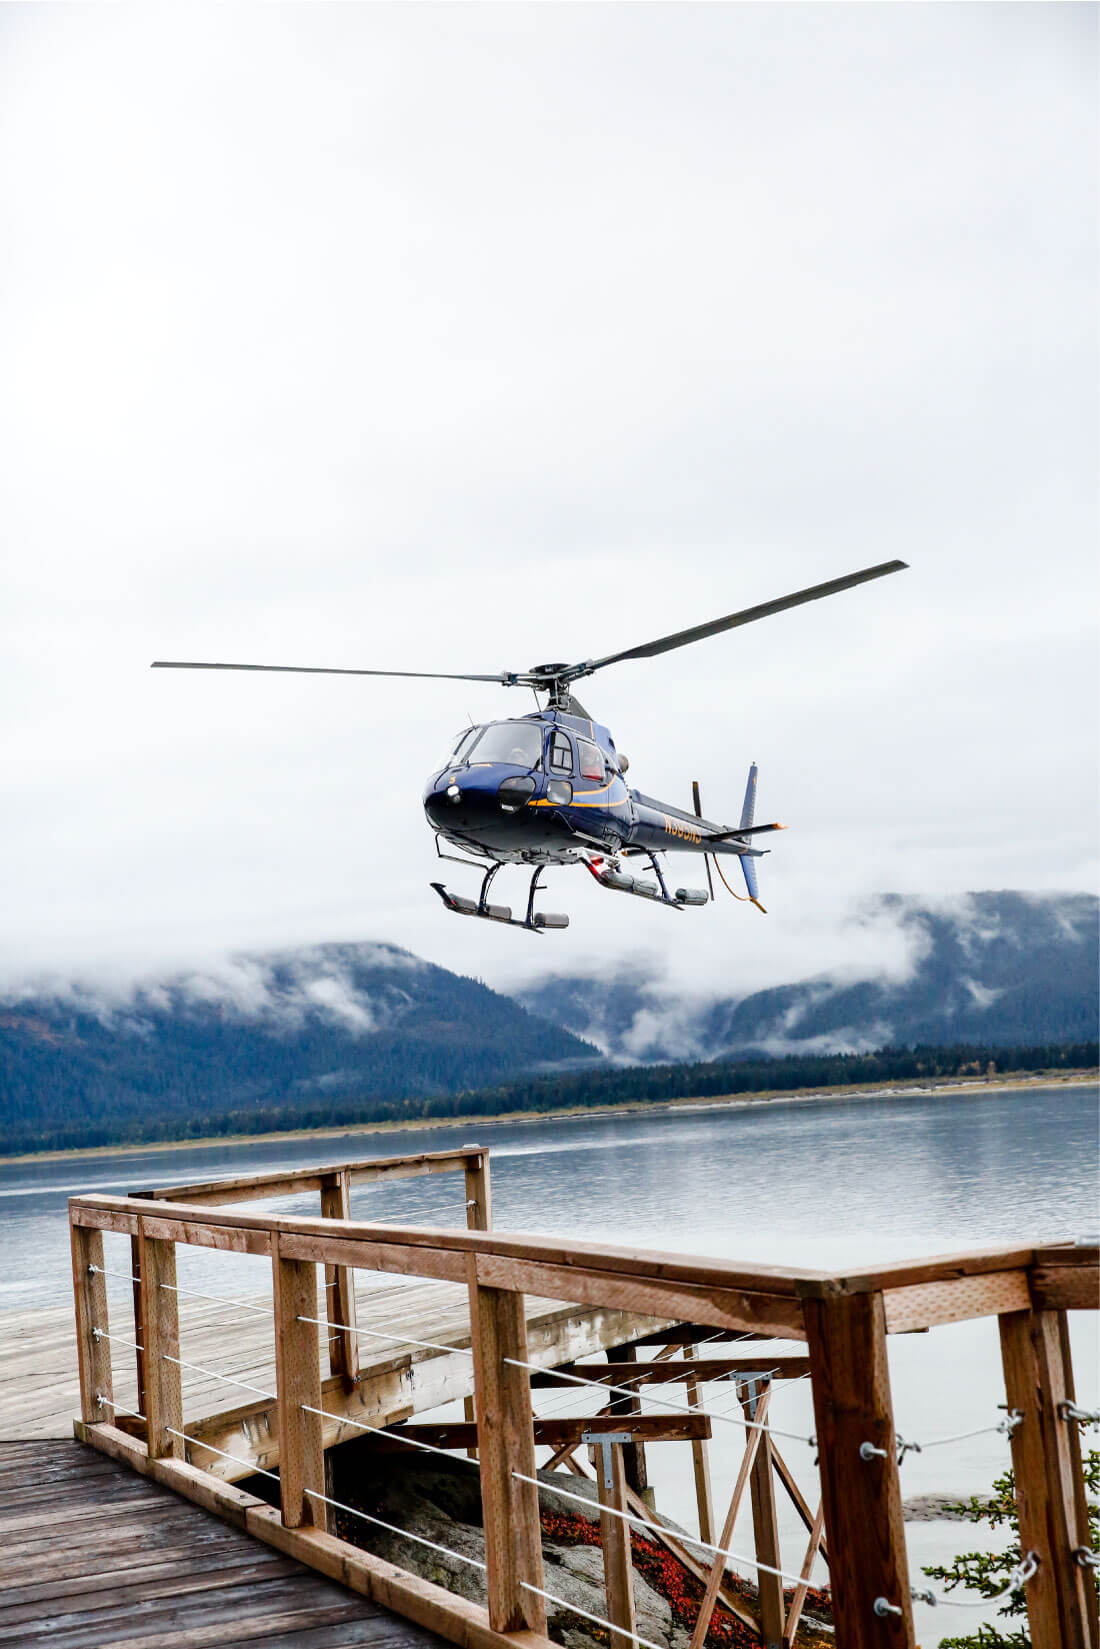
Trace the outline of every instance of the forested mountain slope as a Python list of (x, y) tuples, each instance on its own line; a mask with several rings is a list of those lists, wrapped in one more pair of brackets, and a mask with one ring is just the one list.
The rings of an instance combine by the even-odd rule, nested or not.
[(637, 967), (595, 976), (552, 974), (517, 993), (517, 1000), (552, 1022), (598, 1044), (614, 1058), (634, 1060), (711, 1060), (744, 1053), (856, 1052), (893, 1045), (994, 1044), (999, 1046), (1080, 1042), (1098, 1037), (1098, 901), (1094, 895), (1031, 895), (1014, 892), (984, 892), (967, 895), (953, 906), (934, 906), (892, 894), (867, 902), (862, 919), (900, 924), (908, 941), (909, 963), (903, 978), (820, 976), (737, 997), (678, 995), (657, 970)]
[(233, 960), (216, 969), (152, 981), (120, 996), (76, 984), (0, 998), (0, 1151), (204, 1133), (233, 1114), (246, 1132), (262, 1112), (271, 1126), (322, 1125), (341, 1102), (376, 1098), (401, 1100), (401, 1115), (416, 1116), (421, 1099), (501, 1082), (513, 1075), (565, 1070), (600, 1057), (596, 1050), (483, 985), (384, 944), (324, 945)]

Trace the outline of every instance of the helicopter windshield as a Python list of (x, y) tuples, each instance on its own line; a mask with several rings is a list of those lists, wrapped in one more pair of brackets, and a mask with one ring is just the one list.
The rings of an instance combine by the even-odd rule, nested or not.
[(542, 747), (542, 732), (540, 727), (530, 722), (510, 721), (487, 725), (473, 745), (464, 752), (465, 759), (477, 763), (503, 763), (527, 769), (539, 766)]
[(468, 752), (471, 743), (476, 737), (478, 728), (466, 728), (458, 737), (449, 756), (445, 765), (453, 766), (466, 759), (464, 752)]

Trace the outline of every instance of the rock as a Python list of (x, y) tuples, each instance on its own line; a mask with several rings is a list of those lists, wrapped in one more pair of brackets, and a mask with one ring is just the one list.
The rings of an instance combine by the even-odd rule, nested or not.
[(924, 1522), (937, 1520), (952, 1521), (968, 1521), (965, 1513), (959, 1509), (959, 1497), (931, 1493), (911, 1497), (903, 1502), (903, 1513), (905, 1521), (916, 1522)]

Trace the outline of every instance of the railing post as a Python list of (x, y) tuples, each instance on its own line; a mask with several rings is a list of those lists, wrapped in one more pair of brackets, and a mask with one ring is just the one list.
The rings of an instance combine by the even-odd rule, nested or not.
[[(356, 1328), (356, 1307), (353, 1269), (344, 1265), (325, 1265), (325, 1317), (330, 1326), (328, 1351), (330, 1372), (342, 1377), (345, 1389), (349, 1392), (354, 1389), (358, 1364), (358, 1342), (356, 1336), (343, 1330)], [(326, 1176), (321, 1185), (321, 1213), (323, 1217), (344, 1220), (350, 1219), (350, 1176), (346, 1168)]]
[(113, 1399), (110, 1341), (95, 1338), (94, 1330), (108, 1331), (106, 1280), (101, 1273), (104, 1261), (103, 1235), (100, 1230), (77, 1225), (70, 1220), (70, 1225), (77, 1346), (82, 1418), (86, 1424), (114, 1423), (114, 1412), (97, 1401), (97, 1393), (108, 1399)]
[(135, 1353), (137, 1393), (137, 1409), (142, 1415), (146, 1414), (145, 1347), (141, 1279), (140, 1243), (137, 1235), (132, 1235), (130, 1240), (131, 1254), (132, 1292), (135, 1331), (134, 1338), (137, 1349)]
[[(802, 1298), (810, 1359), (825, 1526), (827, 1534), (837, 1649), (914, 1649), (915, 1641), (887, 1353), (883, 1295), (874, 1293)], [(862, 1459), (860, 1449), (865, 1443), (882, 1452)]]
[(164, 1457), (185, 1458), (185, 1445), (178, 1433), (183, 1431), (181, 1371), (177, 1363), (168, 1359), (179, 1357), (178, 1296), (174, 1291), (176, 1280), (175, 1242), (147, 1238), (142, 1220), (135, 1243), (139, 1258), (142, 1334), (138, 1341), (144, 1348), (144, 1404), (148, 1454), (151, 1459)]
[[(781, 1568), (780, 1550), (774, 1486), (774, 1465), (770, 1432), (766, 1429), (761, 1432), (759, 1444), (751, 1470), (750, 1485), (756, 1558), (770, 1569)], [(762, 1636), (767, 1649), (780, 1649), (784, 1639), (785, 1611), (782, 1577), (762, 1568), (757, 1574)], [(747, 1420), (755, 1421), (760, 1410), (760, 1395), (757, 1382), (750, 1379), (741, 1401)]]
[(1077, 1424), (1061, 1419), (1058, 1407), (1072, 1395), (1072, 1378), (1062, 1312), (1053, 1311), (1019, 1311), (998, 1317), (1008, 1406), (1023, 1413), (1023, 1421), (1012, 1431), (1011, 1444), (1021, 1551), (1035, 1550), (1040, 1560), (1036, 1575), (1025, 1585), (1030, 1635), (1034, 1649), (1097, 1649), (1088, 1593), (1092, 1587), (1091, 1573), (1073, 1559), (1074, 1548), (1089, 1545), (1088, 1530), (1079, 1526), (1075, 1473), (1080, 1469), (1080, 1445)]
[(465, 1163), (465, 1188), (467, 1225), (469, 1229), (487, 1231), (492, 1229), (492, 1214), (489, 1157), (487, 1151), (472, 1150)]
[(321, 1416), (308, 1410), (322, 1408), (317, 1325), (302, 1319), (317, 1316), (317, 1275), (315, 1262), (286, 1259), (280, 1254), (278, 1231), (272, 1231), (272, 1248), (281, 1513), (284, 1526), (297, 1527), (307, 1523), (323, 1530), (327, 1528), (326, 1503), (306, 1491), (325, 1493), (325, 1467)]
[[(491, 1192), (489, 1160), (488, 1152), (473, 1151), (466, 1157), (464, 1174), (466, 1219), (468, 1229), (486, 1231), (492, 1228)], [(473, 1397), (466, 1397), (463, 1402), (465, 1420), (471, 1423), (476, 1420), (476, 1405)], [(468, 1458), (477, 1459), (477, 1452), (476, 1448), (467, 1450)]]
[(477, 1259), (473, 1254), (468, 1259), (468, 1273), (490, 1626), (496, 1632), (530, 1629), (544, 1635), (546, 1630), (545, 1601), (529, 1587), (543, 1588), (543, 1574), (538, 1492), (533, 1485), (516, 1480), (513, 1471), (535, 1476), (535, 1448), (528, 1369), (522, 1366), (528, 1358), (524, 1294), (480, 1285), (477, 1279)]

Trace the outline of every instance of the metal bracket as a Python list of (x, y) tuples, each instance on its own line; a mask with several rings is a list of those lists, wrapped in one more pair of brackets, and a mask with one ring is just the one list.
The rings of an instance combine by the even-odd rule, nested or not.
[(601, 1470), (604, 1489), (609, 1493), (613, 1490), (613, 1474), (611, 1446), (615, 1444), (625, 1444), (634, 1441), (634, 1434), (629, 1432), (583, 1432), (581, 1442), (588, 1445), (592, 1453), (593, 1463), (595, 1463), (595, 1452), (598, 1446), (601, 1454)]

